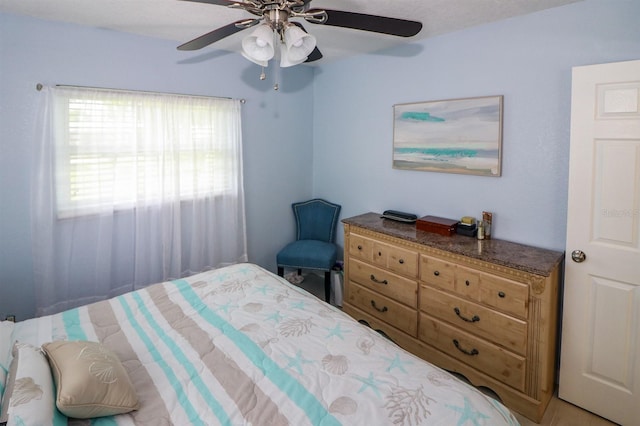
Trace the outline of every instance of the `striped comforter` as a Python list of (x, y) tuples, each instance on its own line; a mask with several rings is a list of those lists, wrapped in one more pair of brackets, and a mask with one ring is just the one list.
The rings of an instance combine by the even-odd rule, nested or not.
[(108, 300), (61, 313), (16, 324), (13, 339), (37, 345), (59, 339), (100, 341), (116, 353), (125, 366), (141, 403), (140, 409), (131, 413), (91, 421), (98, 425), (304, 425), (481, 425), (517, 424), (511, 413), (500, 404), (439, 369), (413, 356), (346, 315), (258, 266), (240, 264), (157, 285)]

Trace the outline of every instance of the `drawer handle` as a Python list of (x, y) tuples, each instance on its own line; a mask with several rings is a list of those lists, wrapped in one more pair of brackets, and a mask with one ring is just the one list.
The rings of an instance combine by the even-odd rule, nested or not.
[(470, 281), (468, 280), (466, 280), (465, 283), (466, 286), (469, 286), (470, 285)]
[(454, 311), (458, 317), (467, 322), (476, 322), (480, 321), (480, 320), (479, 316), (475, 315), (470, 319), (461, 315), (460, 310), (457, 306), (456, 308), (455, 306)]
[(379, 284), (387, 285), (388, 283), (388, 281), (386, 280), (380, 280), (376, 279), (376, 277), (372, 274), (371, 273), (370, 280), (372, 281)]
[(434, 275), (437, 276), (441, 275), (440, 274), (440, 272), (436, 270), (435, 272), (434, 270)]
[(363, 246), (362, 248), (362, 245), (358, 245), (357, 248), (358, 250), (362, 250)]
[(507, 295), (504, 292), (500, 291), (499, 293), (498, 291), (498, 296), (501, 298), (503, 298)]
[(453, 342), (456, 348), (463, 353), (470, 356), (474, 356), (479, 354), (479, 352), (478, 350), (474, 348), (470, 351), (465, 349), (461, 347), (457, 339), (453, 339)]
[(383, 308), (378, 308), (374, 300), (371, 300), (371, 306), (375, 308), (378, 311), (382, 313), (383, 313), (389, 310), (388, 309), (385, 305)]
[(379, 250), (378, 255), (378, 256), (382, 256), (382, 254)]
[(404, 262), (404, 259), (399, 259), (399, 263), (402, 264), (404, 264), (405, 260)]

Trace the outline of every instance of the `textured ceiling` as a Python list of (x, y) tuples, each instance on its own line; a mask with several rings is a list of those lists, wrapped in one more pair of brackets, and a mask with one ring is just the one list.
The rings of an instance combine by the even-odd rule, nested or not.
[[(312, 8), (326, 8), (415, 20), (423, 23), (423, 29), (417, 36), (407, 39), (348, 29), (311, 24), (303, 21), (306, 29), (317, 38), (319, 48), (324, 56), (320, 63), (356, 54), (370, 52), (482, 24), (575, 2), (579, 0), (312, 0)], [(212, 30), (238, 20), (254, 16), (247, 12), (215, 5), (176, 0), (0, 0), (0, 12), (25, 15), (41, 19), (66, 22), (172, 40), (177, 46)], [(242, 31), (234, 35), (196, 52), (184, 52), (185, 59), (218, 49), (239, 52), (242, 39), (249, 31)]]

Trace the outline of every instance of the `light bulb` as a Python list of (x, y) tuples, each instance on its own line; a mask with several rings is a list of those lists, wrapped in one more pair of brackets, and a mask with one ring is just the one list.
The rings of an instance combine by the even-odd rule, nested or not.
[(294, 25), (288, 25), (284, 33), (284, 48), (281, 56), (280, 67), (290, 67), (304, 62), (313, 51), (316, 45), (316, 40), (312, 35), (308, 34), (302, 29)]
[(260, 38), (257, 38), (256, 41), (256, 45), (259, 47), (265, 47), (267, 44), (268, 43), (264, 40)]

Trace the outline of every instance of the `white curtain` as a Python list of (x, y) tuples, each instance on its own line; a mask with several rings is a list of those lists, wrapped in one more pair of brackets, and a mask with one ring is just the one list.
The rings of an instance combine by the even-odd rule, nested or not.
[(238, 100), (152, 93), (64, 87), (43, 88), (38, 123), (39, 139), (35, 150), (32, 200), (32, 231), (37, 315), (51, 314), (80, 305), (104, 299), (157, 282), (186, 276), (201, 271), (247, 260), (242, 161), (241, 106)]

